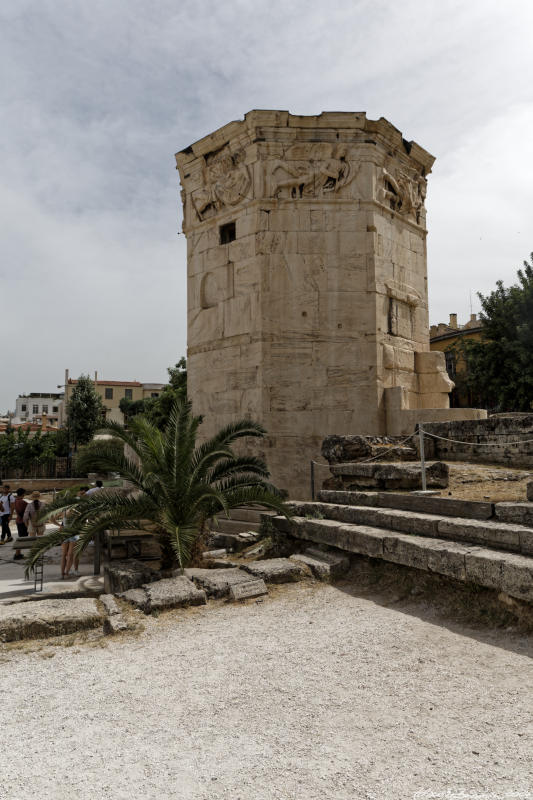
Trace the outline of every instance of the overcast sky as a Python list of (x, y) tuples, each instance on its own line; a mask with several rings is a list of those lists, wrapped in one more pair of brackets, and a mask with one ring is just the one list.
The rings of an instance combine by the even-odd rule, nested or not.
[(428, 257), (431, 322), (445, 321), (450, 311), (467, 321), (472, 291), (474, 311), (479, 309), (475, 291), (489, 292), (499, 278), (510, 284), (533, 247), (533, 46), (533, 4), (525, 0), (460, 0), (217, 0), (9, 0), (0, 4), (0, 66), (2, 75), (1, 286), (0, 329), (4, 355), (0, 391), (0, 411), (13, 407), (18, 393), (55, 390), (68, 366), (72, 376), (96, 370), (103, 379), (165, 381), (166, 367), (186, 353), (186, 266), (174, 152), (253, 108), (286, 109), (296, 114), (315, 114), (325, 110), (366, 111), (370, 119), (382, 116), (437, 157), (428, 188)]

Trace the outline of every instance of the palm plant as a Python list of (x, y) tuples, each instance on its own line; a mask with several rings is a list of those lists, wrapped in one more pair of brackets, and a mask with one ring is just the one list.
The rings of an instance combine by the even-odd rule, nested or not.
[(105, 530), (120, 528), (151, 532), (157, 536), (161, 547), (163, 569), (169, 569), (177, 563), (183, 569), (190, 561), (196, 544), (201, 540), (207, 520), (222, 512), (244, 505), (266, 507), (287, 515), (282, 493), (267, 481), (269, 474), (263, 460), (253, 455), (237, 455), (232, 448), (232, 444), (245, 437), (263, 438), (266, 432), (261, 425), (248, 419), (239, 420), (223, 427), (217, 434), (200, 445), (196, 444), (198, 428), (203, 418), (193, 415), (190, 402), (177, 399), (173, 407), (166, 428), (163, 432), (143, 416), (137, 416), (131, 421), (129, 430), (116, 423), (108, 422), (102, 430), (127, 446), (119, 452), (112, 440), (96, 440), (86, 454), (81, 454), (78, 465), (81, 470), (116, 471), (132, 486), (126, 494), (105, 488), (87, 497), (78, 498), (74, 490), (64, 492), (45, 509), (42, 520), (63, 516), (66, 521), (64, 527), (40, 538), (32, 547), (27, 562), (27, 572), (33, 569), (36, 562), (47, 550), (73, 535), (79, 535), (75, 551), (80, 555), (95, 537)]

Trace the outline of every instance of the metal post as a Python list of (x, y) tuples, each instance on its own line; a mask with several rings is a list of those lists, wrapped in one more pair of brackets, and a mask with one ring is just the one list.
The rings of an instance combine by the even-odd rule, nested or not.
[(311, 460), (310, 465), (310, 471), (311, 493), (311, 498), (313, 502), (315, 499), (315, 481), (314, 462), (315, 461)]
[(423, 427), (421, 423), (419, 423), (419, 442), (420, 452), (421, 468), (422, 486), (422, 490), (426, 492), (426, 478), (425, 457), (424, 434)]
[(93, 575), (100, 575), (101, 549), (101, 535), (99, 531), (95, 536), (94, 543), (94, 562)]

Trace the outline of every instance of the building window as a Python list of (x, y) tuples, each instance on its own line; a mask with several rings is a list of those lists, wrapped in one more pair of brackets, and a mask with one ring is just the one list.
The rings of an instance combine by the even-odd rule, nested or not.
[(58, 412), (58, 408), (59, 407), (55, 406), (54, 405), (52, 409), (53, 413), (57, 413)]
[(39, 412), (39, 406), (36, 404), (34, 404), (33, 407), (33, 414), (38, 414)]
[(155, 398), (159, 397), (159, 393), (157, 392), (152, 392), (151, 394), (151, 398)]
[(236, 222), (230, 222), (220, 226), (219, 230), (220, 244), (228, 244), (236, 239)]
[(27, 410), (27, 406), (26, 404), (22, 404), (21, 406), (21, 410), (22, 412), (26, 412)]
[(42, 408), (42, 412), (44, 413), (48, 413), (48, 406), (47, 404), (43, 404)]
[(456, 372), (456, 360), (455, 353), (452, 351), (445, 352), (445, 357), (446, 369), (450, 379), (455, 380)]
[(133, 400), (132, 399), (133, 390), (130, 388), (126, 388), (125, 391), (125, 399), (129, 400)]
[(106, 386), (105, 391), (105, 399), (108, 400), (113, 399), (113, 389), (111, 388), (107, 388)]

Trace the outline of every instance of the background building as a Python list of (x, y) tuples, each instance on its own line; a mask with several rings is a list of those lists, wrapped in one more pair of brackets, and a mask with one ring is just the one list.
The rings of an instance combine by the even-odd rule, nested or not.
[(30, 393), (17, 396), (16, 403), (15, 414), (12, 420), (13, 425), (29, 422), (39, 424), (41, 423), (44, 415), (48, 425), (55, 427), (59, 427), (62, 421), (63, 413), (64, 393)]
[[(159, 383), (132, 381), (100, 380), (95, 372), (94, 380), (95, 390), (102, 399), (106, 412), (106, 419), (123, 424), (124, 417), (120, 409), (120, 401), (124, 399), (135, 401), (158, 397), (166, 384)], [(70, 399), (73, 390), (77, 383), (76, 379), (69, 378), (67, 369), (65, 377), (65, 419), (61, 422), (66, 425), (66, 407)]]
[(456, 385), (450, 396), (450, 403), (452, 407), (468, 407), (473, 403), (466, 385), (467, 367), (465, 359), (461, 352), (461, 344), (468, 340), (478, 340), (482, 337), (483, 327), (476, 314), (471, 314), (469, 321), (463, 325), (459, 325), (457, 321), (457, 314), (451, 312), (449, 322), (430, 326), (430, 350), (444, 352), (447, 372), (450, 378)]

